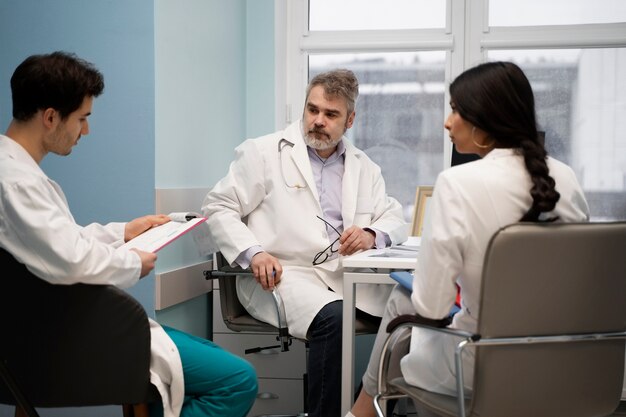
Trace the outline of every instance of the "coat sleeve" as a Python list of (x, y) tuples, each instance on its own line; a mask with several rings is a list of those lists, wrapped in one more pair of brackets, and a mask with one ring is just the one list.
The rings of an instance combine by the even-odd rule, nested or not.
[[(4, 222), (8, 235), (16, 237), (6, 243), (6, 249), (38, 277), (55, 284), (72, 284), (76, 283), (99, 284), (109, 284), (124, 288), (134, 285), (139, 279), (141, 264), (137, 254), (124, 250), (118, 250), (107, 242), (115, 238), (119, 226), (106, 227), (102, 226), (86, 229), (76, 223), (64, 203), (45, 181), (37, 179), (22, 181), (3, 189), (3, 211), (6, 215)], [(98, 235), (106, 235), (104, 242), (98, 239)]]
[(386, 190), (385, 182), (379, 167), (375, 165), (373, 173), (374, 177), (373, 184), (373, 193), (375, 205), (374, 208), (374, 216), (371, 227), (385, 233), (390, 237), (392, 245), (396, 245), (407, 240), (408, 236), (408, 225), (404, 219), (402, 207), (400, 203), (395, 199), (387, 195)]
[(428, 318), (440, 319), (448, 315), (457, 293), (456, 281), (463, 268), (463, 255), (468, 235), (467, 222), (464, 216), (464, 209), (460, 191), (455, 189), (455, 184), (444, 175), (440, 175), (436, 182), (429, 212), (429, 221), (424, 227), (413, 283), (412, 302), (418, 314)]
[(259, 245), (258, 240), (246, 225), (243, 219), (261, 203), (266, 194), (264, 179), (265, 178), (263, 158), (260, 150), (255, 141), (249, 139), (235, 149), (235, 158), (229, 167), (229, 171), (225, 177), (219, 181), (207, 195), (202, 204), (202, 211), (207, 220), (211, 237), (229, 263), (233, 263), (239, 254), (253, 246)]

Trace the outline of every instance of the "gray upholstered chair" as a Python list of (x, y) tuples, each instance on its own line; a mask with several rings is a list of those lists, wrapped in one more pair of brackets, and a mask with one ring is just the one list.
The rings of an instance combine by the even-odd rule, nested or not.
[[(485, 256), (478, 327), (475, 334), (440, 327), (415, 316), (401, 317), (389, 324), (390, 335), (380, 362), (379, 392), (374, 401), (379, 415), (383, 415), (383, 404), (388, 400), (408, 396), (418, 405), (440, 416), (476, 416), (487, 417), (548, 416), (579, 417), (611, 415), (619, 405), (624, 374), (626, 323), (626, 222), (613, 223), (553, 224), (515, 224), (498, 231), (491, 240)], [(407, 384), (399, 371), (398, 361), (408, 350), (407, 338), (412, 325), (457, 335), (459, 339), (456, 364), (458, 397), (453, 397), (429, 392)], [(465, 397), (459, 355), (469, 348), (476, 349), (473, 394)]]
[(3, 271), (0, 283), (0, 326), (2, 333), (0, 344), (0, 404), (16, 405), (15, 416), (38, 417), (37, 407), (72, 407), (110, 405), (122, 405), (124, 417), (148, 417), (148, 403), (160, 400), (159, 393), (149, 380), (150, 344), (150, 332), (148, 319), (145, 310), (132, 296), (113, 286), (79, 284), (71, 285), (53, 285), (34, 276), (8, 252), (0, 248), (0, 262)]
[[(280, 326), (278, 328), (256, 319), (250, 315), (239, 301), (236, 290), (236, 275), (250, 275), (251, 271), (229, 266), (220, 252), (214, 254), (214, 270), (203, 271), (206, 279), (217, 279), (219, 283), (221, 312), (225, 324), (230, 330), (238, 332), (243, 331), (248, 331), (266, 333), (276, 333), (281, 346), (266, 347), (271, 348), (281, 347), (283, 351), (288, 350), (292, 337), (288, 333), (286, 315), (282, 300), (278, 292), (274, 291), (273, 296)], [(379, 320), (358, 316), (355, 323), (355, 331), (356, 335), (376, 333), (378, 329)]]
[[(214, 254), (213, 270), (203, 271), (206, 279), (217, 279), (219, 284), (220, 302), (223, 321), (228, 329), (237, 332), (245, 331), (276, 334), (278, 345), (258, 347), (251, 347), (245, 350), (246, 354), (258, 352), (262, 350), (280, 348), (283, 352), (288, 350), (294, 338), (288, 332), (286, 315), (282, 299), (277, 291), (272, 292), (275, 303), (279, 326), (278, 328), (256, 319), (249, 314), (238, 299), (236, 288), (236, 275), (250, 275), (251, 271), (230, 267), (220, 252)], [(359, 335), (376, 333), (380, 322), (373, 317), (357, 316), (355, 323), (355, 333)], [(308, 404), (305, 394), (304, 399), (303, 411), (293, 416), (301, 416), (306, 415)], [(305, 340), (299, 340), (304, 343), (308, 346)], [(289, 417), (281, 414), (280, 417)]]

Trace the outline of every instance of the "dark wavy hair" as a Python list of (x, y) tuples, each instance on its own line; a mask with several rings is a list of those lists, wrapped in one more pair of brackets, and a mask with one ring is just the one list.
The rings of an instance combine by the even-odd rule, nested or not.
[[(487, 133), (490, 139), (494, 141), (496, 147), (517, 149), (523, 156), (526, 168), (532, 180), (532, 187), (530, 191), (533, 201), (532, 205), (520, 220), (538, 222), (541, 213), (552, 211), (561, 196), (555, 189), (555, 181), (549, 174), (547, 163), (547, 153), (537, 128), (534, 95), (528, 79), (518, 66), (510, 62), (488, 62), (469, 69), (458, 76), (450, 85), (451, 99), (461, 117), (473, 125)], [(557, 220), (552, 217), (549, 221)]]
[(38, 111), (43, 109), (52, 108), (58, 111), (62, 119), (66, 119), (69, 115), (80, 107), (85, 97), (97, 97), (104, 91), (104, 82), (102, 74), (90, 63), (79, 58), (75, 55), (67, 52), (58, 51), (49, 54), (33, 55), (25, 59), (16, 69), (11, 78), (11, 84), (13, 107), (13, 118), (22, 121), (27, 121)]

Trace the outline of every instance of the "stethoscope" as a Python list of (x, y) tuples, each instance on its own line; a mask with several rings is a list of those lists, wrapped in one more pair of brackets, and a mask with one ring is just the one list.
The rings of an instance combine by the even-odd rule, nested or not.
[(290, 185), (287, 181), (286, 176), (285, 178), (284, 171), (282, 153), (283, 149), (287, 146), (291, 147), (293, 149), (294, 144), (288, 140), (283, 137), (278, 143), (278, 149), (280, 164), (280, 168), (284, 183), (287, 188), (296, 189), (298, 190), (306, 188), (308, 186), (298, 183)]

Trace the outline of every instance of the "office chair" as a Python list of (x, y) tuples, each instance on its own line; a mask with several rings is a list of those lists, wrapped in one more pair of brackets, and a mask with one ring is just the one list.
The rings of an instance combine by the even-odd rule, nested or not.
[[(487, 248), (483, 269), (479, 320), (476, 334), (447, 328), (446, 324), (411, 315), (398, 317), (388, 325), (389, 336), (384, 347), (379, 370), (379, 393), (375, 396), (374, 404), (379, 416), (384, 416), (381, 406), (388, 400), (408, 396), (418, 405), (440, 416), (579, 417), (611, 415), (619, 405), (624, 374), (626, 326), (626, 278), (626, 222), (613, 223), (555, 224), (515, 224), (499, 230), (492, 238)], [(407, 384), (399, 369), (399, 361), (408, 351), (408, 341), (412, 325), (458, 336), (459, 342), (455, 356), (457, 396), (453, 397), (430, 392)], [(468, 346), (476, 350), (472, 396), (465, 397), (461, 356)]]
[[(244, 350), (246, 354), (257, 353), (264, 350), (280, 348), (282, 352), (288, 351), (294, 338), (288, 332), (286, 315), (282, 299), (277, 291), (272, 292), (278, 318), (279, 327), (257, 320), (248, 313), (238, 299), (236, 288), (236, 276), (253, 274), (250, 270), (244, 270), (238, 267), (231, 267), (220, 252), (213, 254), (213, 270), (205, 270), (204, 274), (206, 279), (217, 279), (219, 284), (220, 300), (222, 318), (227, 328), (236, 332), (245, 331), (276, 334), (277, 345), (253, 347)], [(355, 321), (355, 333), (359, 335), (375, 333), (378, 331), (379, 320), (367, 317), (358, 317)], [(305, 416), (308, 409), (307, 397), (306, 374), (304, 374), (304, 399), (303, 412), (293, 416)], [(302, 339), (296, 339), (304, 343), (308, 358), (308, 343)], [(280, 417), (290, 417), (281, 413)]]
[(73, 285), (54, 285), (38, 278), (6, 251), (0, 248), (0, 263), (4, 271), (0, 286), (0, 326), (2, 333), (0, 344), (0, 404), (15, 405), (15, 416), (39, 417), (35, 407), (72, 407), (110, 405), (122, 405), (124, 417), (148, 417), (148, 403), (160, 400), (159, 392), (149, 381), (150, 345), (149, 323), (145, 310), (135, 299), (125, 292), (113, 286), (77, 284)]
[(279, 324), (278, 328), (256, 319), (250, 315), (239, 301), (236, 290), (236, 276), (252, 275), (251, 270), (244, 270), (238, 267), (231, 267), (220, 252), (213, 254), (213, 270), (207, 270), (203, 272), (206, 279), (218, 279), (220, 291), (220, 296), (222, 317), (226, 326), (231, 330), (236, 332), (247, 331), (265, 333), (277, 333), (277, 341), (280, 341), (279, 345), (246, 349), (245, 354), (260, 352), (262, 350), (280, 348), (283, 352), (288, 351), (293, 338), (289, 335), (287, 327), (286, 315), (282, 299), (277, 291), (271, 291), (276, 308)]

